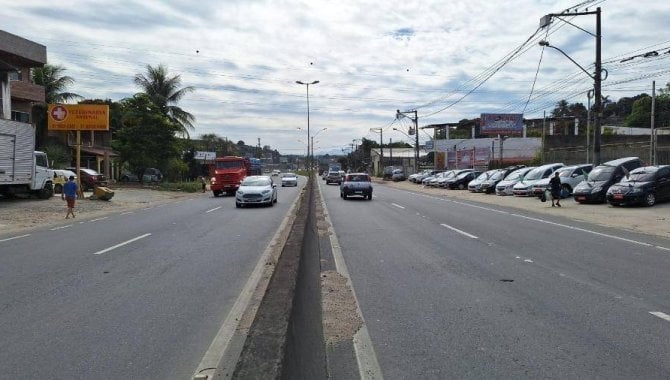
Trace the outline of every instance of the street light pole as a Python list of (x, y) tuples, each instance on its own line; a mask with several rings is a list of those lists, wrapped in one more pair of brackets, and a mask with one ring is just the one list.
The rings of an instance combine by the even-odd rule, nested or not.
[(602, 72), (601, 49), (601, 9), (599, 6), (596, 11), (576, 12), (568, 12), (556, 14), (549, 14), (542, 17), (540, 21), (540, 28), (546, 27), (550, 24), (553, 17), (587, 15), (596, 15), (596, 33), (594, 34), (578, 27), (581, 30), (595, 37), (596, 41), (595, 73), (592, 75), (564, 52), (558, 48), (550, 45), (545, 41), (540, 41), (540, 45), (554, 48), (570, 59), (575, 64), (590, 77), (594, 80), (594, 94), (595, 100), (594, 109), (595, 113), (594, 122), (594, 165), (600, 164), (601, 158), (601, 121), (603, 113), (602, 108), (602, 96), (601, 92)]
[[(415, 143), (415, 150), (414, 171), (416, 173), (418, 173), (419, 148), (418, 125), (418, 115), (417, 110), (401, 112), (402, 111), (397, 110), (396, 115), (396, 119), (403, 117), (407, 117), (411, 119), (414, 123)], [(414, 113), (414, 118), (406, 114), (410, 113), (408, 114)]]
[(317, 80), (310, 83), (306, 83), (301, 81), (296, 81), (297, 84), (306, 85), (307, 114), (307, 155), (306, 160), (308, 164), (308, 169), (311, 176), (311, 169), (312, 161), (310, 157), (310, 118), (309, 95), (309, 86), (320, 82)]

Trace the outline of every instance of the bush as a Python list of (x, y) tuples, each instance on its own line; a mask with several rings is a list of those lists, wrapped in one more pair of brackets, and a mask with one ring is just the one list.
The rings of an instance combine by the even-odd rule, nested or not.
[(195, 192), (202, 191), (200, 182), (164, 182), (157, 185), (157, 189), (161, 191), (176, 191), (192, 193)]

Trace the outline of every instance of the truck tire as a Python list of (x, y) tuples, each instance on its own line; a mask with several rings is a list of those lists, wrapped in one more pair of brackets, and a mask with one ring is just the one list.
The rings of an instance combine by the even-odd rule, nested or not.
[(213, 193), (214, 197), (218, 197), (221, 193), (222, 192), (218, 190), (214, 190)]
[(47, 183), (42, 189), (38, 191), (38, 197), (41, 199), (48, 199), (52, 197), (53, 195), (53, 187), (52, 183)]

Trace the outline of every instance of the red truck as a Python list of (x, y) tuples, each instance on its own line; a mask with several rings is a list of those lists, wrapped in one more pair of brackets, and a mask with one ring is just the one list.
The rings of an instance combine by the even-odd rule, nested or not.
[(223, 191), (230, 195), (234, 195), (243, 179), (248, 175), (251, 175), (251, 166), (250, 159), (245, 157), (230, 156), (216, 158), (214, 162), (210, 167), (210, 187), (215, 197), (218, 197)]

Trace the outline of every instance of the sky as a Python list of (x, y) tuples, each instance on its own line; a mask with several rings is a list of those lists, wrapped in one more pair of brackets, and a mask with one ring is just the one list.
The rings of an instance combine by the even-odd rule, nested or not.
[[(363, 139), (415, 142), (408, 134), (413, 118), (396, 118), (396, 111), (417, 111), (420, 145), (430, 138), (431, 130), (420, 127), (480, 117), (480, 113), (523, 113), (525, 118), (538, 118), (550, 113), (559, 100), (586, 103), (594, 80), (558, 51), (538, 45), (544, 38), (592, 74), (595, 57), (595, 15), (567, 15), (554, 17), (549, 27), (539, 28), (542, 15), (602, 9), (602, 34), (603, 94), (611, 100), (650, 92), (654, 80), (658, 89), (670, 81), (670, 36), (668, 29), (670, 2), (643, 0), (550, 1), (546, 0), (416, 0), (412, 1), (380, 0), (297, 1), (289, 0), (111, 1), (73, 0), (57, 5), (52, 1), (25, 0), (3, 4), (3, 22), (0, 29), (46, 46), (48, 63), (63, 66), (75, 82), (68, 90), (89, 98), (120, 100), (141, 91), (133, 82), (134, 75), (146, 72), (146, 66), (166, 65), (170, 75), (180, 75), (183, 86), (194, 86), (195, 91), (185, 96), (178, 106), (196, 116), (192, 138), (211, 133), (233, 141), (272, 147), (282, 154), (306, 154), (308, 121), (315, 154), (344, 154)], [(319, 83), (307, 86), (295, 82)]]

